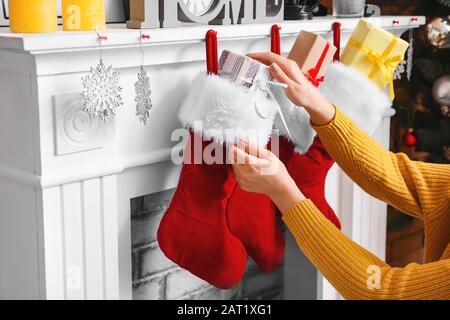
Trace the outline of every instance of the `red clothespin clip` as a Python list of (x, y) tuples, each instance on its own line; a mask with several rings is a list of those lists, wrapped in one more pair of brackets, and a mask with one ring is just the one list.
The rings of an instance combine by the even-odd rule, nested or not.
[(205, 41), (206, 43), (206, 52), (207, 70), (208, 74), (218, 74), (218, 49), (217, 32), (214, 30), (209, 30), (206, 35)]
[(272, 26), (271, 31), (271, 51), (276, 54), (281, 55), (281, 40), (280, 33), (281, 27), (276, 24)]
[(410, 22), (417, 22), (418, 20), (418, 18), (416, 17), (412, 17), (411, 19), (410, 17)]
[(142, 36), (141, 36), (143, 40), (148, 39), (152, 38), (151, 37), (150, 35), (146, 34), (142, 34)]
[(332, 26), (333, 32), (333, 41), (334, 45), (337, 49), (337, 50), (334, 56), (334, 61), (340, 61), (340, 57), (341, 39), (341, 26), (342, 26), (340, 22), (334, 22)]
[(104, 35), (100, 35), (98, 36), (99, 40), (103, 41), (107, 41), (108, 39), (108, 37)]
[(400, 21), (398, 20), (393, 20), (392, 24), (394, 24), (392, 25), (400, 24)]

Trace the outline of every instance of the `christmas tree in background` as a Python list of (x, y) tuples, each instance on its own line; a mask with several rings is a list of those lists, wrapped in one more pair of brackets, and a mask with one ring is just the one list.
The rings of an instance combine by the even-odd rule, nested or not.
[(450, 163), (450, 114), (449, 110), (450, 104), (450, 20), (448, 15), (442, 17), (430, 17), (427, 25), (415, 32), (414, 43), (413, 68), (410, 81), (404, 78), (398, 85), (398, 98), (395, 103), (398, 114), (394, 120), (394, 127), (396, 126), (399, 134), (394, 139), (394, 149), (408, 153), (412, 159), (436, 163)]
[[(436, 100), (433, 93), (438, 86), (446, 87), (442, 83), (449, 80), (439, 80), (446, 75), (450, 75), (450, 49), (440, 45), (432, 44), (437, 41), (444, 41), (445, 37), (435, 34), (430, 38), (430, 31), (427, 25), (413, 31), (413, 53), (411, 61), (412, 71), (409, 78), (406, 71), (402, 76), (402, 80), (396, 81), (396, 99), (394, 103), (397, 113), (392, 122), (391, 139), (391, 150), (395, 152), (405, 152), (413, 159), (422, 161), (438, 163), (450, 163), (449, 147), (450, 141), (449, 120), (449, 106), (440, 99)], [(423, 263), (423, 246), (414, 249), (394, 250), (398, 241), (407, 241), (425, 236), (423, 222), (399, 211), (393, 207), (388, 206), (387, 225), (386, 260), (391, 266), (402, 267), (412, 262)], [(381, 7), (383, 15), (395, 15), (426, 16), (427, 24), (439, 22), (436, 18), (442, 17), (447, 18), (450, 14), (450, 0), (370, 0), (369, 3), (377, 4)], [(404, 36), (405, 40), (410, 41), (408, 31)]]
[[(392, 122), (391, 140), (391, 150), (395, 152), (406, 152), (412, 159), (436, 163), (450, 163), (450, 120), (449, 116), (450, 102), (450, 97), (446, 97), (445, 90), (449, 95), (450, 77), (450, 35), (443, 30), (439, 32), (430, 31), (427, 25), (413, 31), (414, 47), (413, 56), (411, 60), (412, 71), (408, 77), (407, 65), (403, 64), (399, 67), (404, 69), (402, 79), (396, 82), (396, 99), (394, 103), (397, 113)], [(368, 0), (367, 3), (378, 5), (381, 9), (382, 15), (399, 16), (426, 16), (428, 25), (433, 23), (435, 27), (442, 21), (449, 23), (450, 7), (450, 0)], [(328, 14), (332, 13), (332, 0), (322, 0), (321, 3), (328, 8)], [(409, 32), (406, 32), (403, 38), (409, 42)]]

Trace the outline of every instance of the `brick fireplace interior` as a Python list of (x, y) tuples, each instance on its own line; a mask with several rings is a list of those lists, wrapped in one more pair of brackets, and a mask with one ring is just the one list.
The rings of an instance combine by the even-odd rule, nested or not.
[(232, 300), (255, 299), (281, 299), (283, 290), (283, 267), (282, 263), (273, 273), (265, 274), (259, 271), (255, 263), (249, 257), (247, 271), (243, 280), (238, 286), (232, 289), (222, 290), (214, 287), (194, 276), (186, 270), (180, 268), (164, 256), (157, 243), (156, 234), (161, 219), (168, 206), (175, 190), (170, 190), (137, 198), (131, 199), (131, 222), (133, 299), (138, 300), (158, 299), (162, 300), (169, 299), (191, 299), (204, 300), (211, 299)]

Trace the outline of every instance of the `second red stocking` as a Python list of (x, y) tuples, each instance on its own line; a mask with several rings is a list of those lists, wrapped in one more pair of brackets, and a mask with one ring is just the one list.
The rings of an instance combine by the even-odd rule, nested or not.
[(271, 272), (278, 266), (284, 256), (285, 240), (281, 228), (277, 225), (276, 206), (268, 196), (261, 194), (244, 191), (238, 184), (230, 198), (228, 215), (228, 219), (231, 232), (239, 238), (243, 243), (248, 253), (263, 272)]

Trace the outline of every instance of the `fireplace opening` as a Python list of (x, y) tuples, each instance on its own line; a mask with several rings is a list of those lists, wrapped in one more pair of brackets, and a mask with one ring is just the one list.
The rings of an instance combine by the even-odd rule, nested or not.
[(165, 257), (158, 245), (156, 237), (157, 230), (162, 217), (170, 203), (175, 190), (169, 190), (137, 198), (131, 199), (131, 227), (133, 299), (138, 300), (208, 300), (212, 299), (227, 300), (262, 299), (281, 299), (283, 295), (283, 285), (284, 269), (282, 264), (272, 273), (266, 274), (261, 272), (250, 257), (248, 261), (246, 274), (240, 284), (235, 288), (224, 290), (214, 287), (181, 268)]

